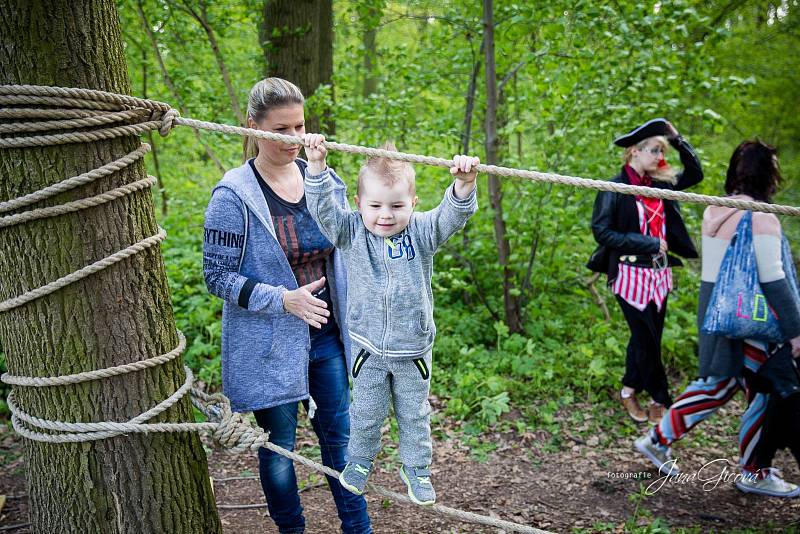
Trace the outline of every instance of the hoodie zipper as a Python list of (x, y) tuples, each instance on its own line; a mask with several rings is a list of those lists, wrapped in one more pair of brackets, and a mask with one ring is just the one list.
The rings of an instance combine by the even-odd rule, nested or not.
[(386, 350), (387, 352), (386, 339), (388, 334), (389, 320), (389, 310), (388, 301), (391, 278), (391, 274), (388, 263), (386, 250), (382, 247), (386, 246), (381, 238), (380, 243), (383, 254), (382, 254), (387, 275), (387, 280), (383, 296), (385, 313), (384, 322), (384, 327), (381, 346), (382, 352), (382, 357), (386, 358)]

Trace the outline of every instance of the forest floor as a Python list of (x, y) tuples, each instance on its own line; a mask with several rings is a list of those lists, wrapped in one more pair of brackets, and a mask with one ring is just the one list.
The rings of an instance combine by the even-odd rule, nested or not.
[[(737, 490), (730, 479), (737, 470), (723, 467), (724, 463), (717, 459), (736, 460), (735, 429), (743, 402), (736, 400), (674, 447), (674, 452), (683, 473), (696, 476), (693, 480), (663, 483), (655, 469), (632, 448), (633, 439), (645, 428), (623, 419), (622, 411), (609, 401), (596, 405), (575, 403), (569, 413), (560, 413), (555, 430), (514, 430), (514, 425), (497, 425), (505, 429), (470, 437), (454, 422), (440, 420), (435, 431), (433, 477), (440, 504), (556, 532), (769, 532), (800, 532), (800, 499), (787, 500), (746, 495)], [(451, 520), (420, 507), (394, 503), (374, 495), (366, 495), (375, 534), (424, 533), (494, 533), (498, 530)], [(231, 455), (214, 449), (208, 459), (218, 506), (263, 504), (256, 454)], [(5, 429), (0, 436), (0, 493), (7, 497), (0, 515), (1, 532), (28, 533), (28, 509), (20, 438)], [(308, 534), (339, 532), (334, 503), (322, 478), (304, 466), (297, 467)], [(251, 509), (219, 509), (220, 517), (226, 534), (278, 533), (263, 507)], [(397, 474), (396, 450), (384, 436), (385, 446), (371, 481), (399, 492), (405, 489)], [(318, 458), (317, 440), (306, 423), (299, 428), (298, 447), (303, 454)], [(787, 451), (781, 451), (776, 459), (786, 479), (800, 482), (800, 469)], [(236, 480), (221, 480), (232, 477), (244, 477)]]

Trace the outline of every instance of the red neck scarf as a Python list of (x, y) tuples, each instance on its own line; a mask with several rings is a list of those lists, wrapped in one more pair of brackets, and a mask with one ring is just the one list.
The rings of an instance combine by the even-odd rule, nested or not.
[[(664, 207), (662, 199), (649, 198), (636, 195), (636, 199), (644, 204), (645, 219), (649, 227), (650, 235), (662, 239), (665, 237), (662, 230), (664, 221)], [(631, 185), (652, 187), (652, 178), (647, 174), (640, 176), (630, 165), (626, 164), (624, 168)]]

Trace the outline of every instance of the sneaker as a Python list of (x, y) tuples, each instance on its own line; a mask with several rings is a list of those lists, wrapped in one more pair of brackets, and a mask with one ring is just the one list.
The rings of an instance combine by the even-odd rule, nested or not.
[(671, 451), (669, 447), (665, 447), (654, 443), (648, 433), (635, 441), (635, 448), (644, 455), (658, 468), (660, 473), (667, 476), (674, 476), (680, 473), (675, 461), (671, 457)]
[(746, 493), (751, 493), (776, 497), (791, 498), (800, 496), (800, 487), (792, 483), (784, 481), (780, 476), (780, 470), (770, 467), (762, 471), (766, 471), (766, 475), (759, 477), (757, 473), (743, 472), (742, 478), (736, 482), (736, 487), (740, 490)]
[(400, 475), (408, 490), (408, 495), (412, 502), (418, 505), (431, 505), (435, 503), (436, 495), (430, 480), (430, 471), (428, 467), (409, 467), (401, 466), (400, 471)]
[(646, 422), (648, 419), (648, 414), (639, 404), (634, 395), (627, 397), (620, 396), (620, 401), (630, 417), (637, 422)]
[(648, 421), (652, 424), (658, 424), (661, 420), (665, 412), (665, 406), (661, 404), (655, 403), (651, 403), (648, 408)]
[(354, 458), (348, 462), (342, 471), (339, 476), (339, 481), (342, 486), (349, 491), (357, 495), (362, 495), (364, 491), (367, 481), (373, 465), (371, 461), (360, 458)]

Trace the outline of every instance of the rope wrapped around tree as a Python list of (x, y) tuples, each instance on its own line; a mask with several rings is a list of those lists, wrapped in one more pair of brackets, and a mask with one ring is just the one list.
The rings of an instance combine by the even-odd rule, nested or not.
[[(176, 124), (190, 125), (167, 105), (163, 103), (93, 90), (35, 86), (0, 86), (0, 105), (60, 106), (56, 108), (33, 107), (21, 108), (0, 107), (0, 119), (35, 119), (23, 122), (0, 125), (0, 148), (14, 148), (94, 141), (158, 130), (165, 137)], [(47, 420), (28, 414), (18, 403), (13, 391), (7, 396), (14, 429), (27, 439), (50, 443), (84, 442), (109, 438), (128, 433), (179, 432), (209, 432), (216, 443), (233, 453), (254, 450), (264, 447), (322, 473), (337, 478), (338, 472), (319, 463), (270, 443), (268, 433), (252, 424), (243, 414), (232, 411), (229, 400), (222, 394), (208, 394), (193, 386), (194, 377), (189, 367), (184, 367), (185, 382), (168, 398), (127, 422), (106, 421), (86, 423)], [(17, 212), (0, 218), (0, 228), (70, 213), (100, 205), (152, 186), (157, 182), (152, 176), (88, 198), (46, 208), (17, 211), (28, 206), (109, 175), (141, 159), (151, 148), (144, 144), (125, 156), (93, 170), (0, 204), (0, 213)], [(21, 376), (5, 373), (0, 378), (4, 383), (17, 387), (47, 388), (103, 379), (162, 365), (180, 356), (186, 348), (186, 338), (178, 331), (178, 346), (169, 352), (143, 360), (107, 368), (60, 376), (44, 377)], [(166, 238), (166, 232), (160, 228), (158, 233), (41, 287), (29, 289), (20, 295), (0, 302), (0, 313), (17, 308), (87, 277), (159, 243)], [(511, 532), (546, 533), (533, 527), (435, 504), (424, 509), (462, 521), (489, 526)], [(188, 392), (193, 405), (207, 417), (207, 422), (147, 423), (180, 401)], [(368, 484), (368, 490), (396, 501), (411, 504), (409, 497), (374, 484)], [(9, 134), (96, 127), (90, 131), (8, 137)], [(302, 140), (293, 138), (277, 140), (298, 144)], [(229, 127), (214, 125), (218, 132)], [(133, 124), (112, 124), (139, 120)], [(360, 150), (377, 150), (355, 147)]]

